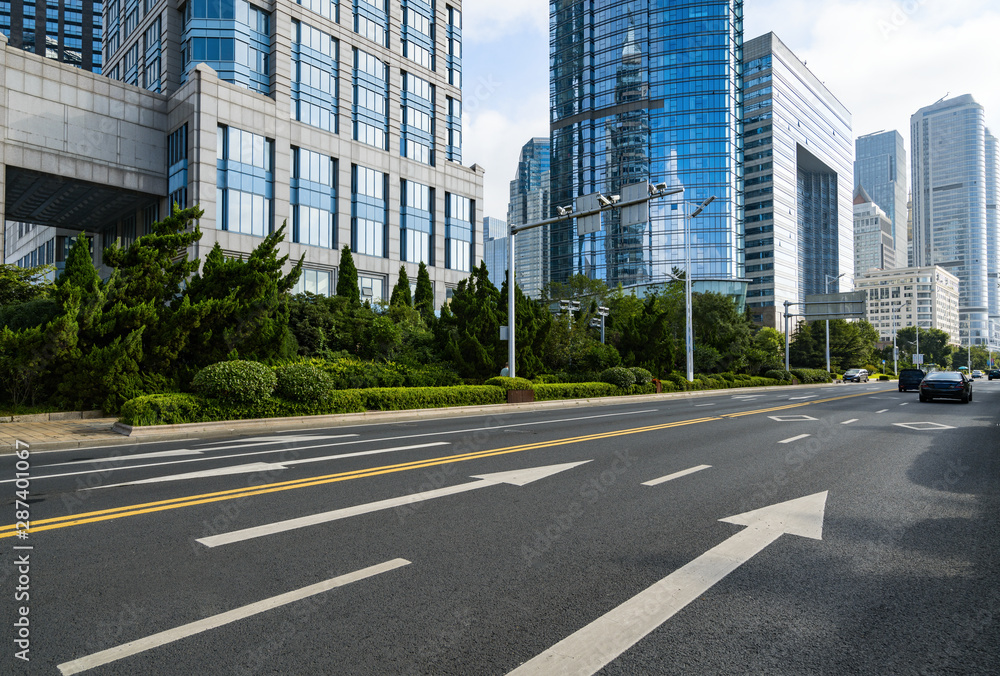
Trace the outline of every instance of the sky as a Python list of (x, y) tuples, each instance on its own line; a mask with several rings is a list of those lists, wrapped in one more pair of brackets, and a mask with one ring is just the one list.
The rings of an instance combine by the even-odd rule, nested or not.
[[(985, 108), (987, 124), (995, 135), (1000, 135), (1000, 3), (994, 0), (758, 0), (744, 0), (744, 41), (748, 41), (772, 30), (852, 113), (854, 137), (884, 130), (899, 130), (910, 153), (909, 118), (915, 111), (944, 97), (971, 94)], [(520, 148), (534, 136), (548, 137), (548, 3), (544, 0), (467, 0), (463, 5), (463, 162), (485, 168), (484, 215), (506, 219), (510, 182), (515, 176)]]

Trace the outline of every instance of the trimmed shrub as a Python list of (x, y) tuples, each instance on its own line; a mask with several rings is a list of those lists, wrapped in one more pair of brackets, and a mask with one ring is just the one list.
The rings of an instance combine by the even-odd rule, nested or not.
[(763, 375), (764, 378), (773, 379), (782, 382), (791, 382), (793, 376), (790, 371), (778, 370), (768, 370)]
[(887, 375), (880, 375), (878, 378), (879, 381), (887, 381), (891, 378)]
[(538, 384), (554, 384), (562, 382), (558, 374), (540, 374), (533, 379), (533, 383)]
[(826, 383), (830, 382), (830, 374), (824, 369), (792, 369), (791, 374), (798, 379), (801, 384), (805, 384)]
[(512, 390), (531, 390), (534, 386), (530, 380), (523, 378), (513, 378), (501, 376), (496, 376), (485, 381), (484, 385), (497, 387), (501, 388), (505, 391)]
[(428, 364), (416, 369), (409, 370), (405, 377), (405, 385), (408, 387), (439, 387), (461, 385), (463, 381), (458, 374), (450, 368), (439, 364)]
[(279, 397), (298, 402), (306, 402), (326, 399), (333, 390), (332, 382), (326, 374), (314, 365), (306, 363), (297, 363), (278, 367), (275, 372), (277, 378), (276, 393)]
[(138, 397), (125, 402), (122, 407), (119, 419), (122, 423), (134, 426), (148, 426), (162, 424), (176, 424), (193, 422), (199, 419), (202, 406), (202, 398), (192, 394), (156, 394)]
[(374, 388), (357, 390), (367, 410), (402, 410), (456, 406), (499, 404), (506, 403), (506, 390), (494, 385), (461, 386), (434, 388)]
[(405, 367), (392, 362), (384, 362), (364, 361), (354, 358), (343, 358), (332, 361), (323, 362), (320, 367), (332, 380), (334, 388), (338, 390), (380, 387), (400, 387), (406, 384), (407, 375)]
[(568, 383), (536, 384), (534, 388), (536, 401), (541, 401), (563, 399), (579, 399), (610, 396), (614, 396), (621, 393), (617, 387), (608, 383), (598, 382), (588, 383)]
[(192, 388), (203, 396), (231, 404), (250, 404), (261, 403), (271, 395), (277, 383), (277, 377), (272, 369), (260, 363), (251, 361), (233, 360), (234, 361), (218, 362), (206, 367), (197, 373), (192, 382)]
[(621, 367), (613, 367), (602, 372), (600, 376), (601, 381), (615, 386), (624, 390), (635, 384), (635, 377), (629, 369)]
[(632, 367), (627, 369), (633, 374), (636, 385), (645, 385), (652, 382), (652, 373), (645, 369), (640, 367)]

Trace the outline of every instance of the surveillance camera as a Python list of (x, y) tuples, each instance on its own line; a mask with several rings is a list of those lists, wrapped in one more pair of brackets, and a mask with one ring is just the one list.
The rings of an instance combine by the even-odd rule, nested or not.
[(607, 207), (612, 205), (613, 201), (603, 195), (599, 194), (597, 198), (599, 203), (601, 207)]

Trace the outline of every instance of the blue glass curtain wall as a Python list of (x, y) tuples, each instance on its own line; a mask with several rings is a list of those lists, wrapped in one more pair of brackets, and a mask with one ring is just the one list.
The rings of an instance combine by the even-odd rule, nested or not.
[(270, 13), (243, 0), (189, 0), (185, 6), (185, 26), (182, 36), (182, 49), (184, 77), (201, 61), (214, 68), (222, 80), (241, 85), (269, 96), (272, 92), (273, 46), (271, 35), (273, 27)]
[(336, 192), (336, 160), (328, 156), (305, 149), (293, 147), (290, 181), (290, 194), (293, 220), (291, 237), (294, 242), (326, 248), (336, 248), (335, 236)]
[(401, 258), (405, 261), (415, 263), (422, 262), (429, 266), (433, 266), (434, 210), (434, 190), (427, 186), (413, 181), (401, 180)]
[(291, 115), (292, 119), (335, 133), (339, 131), (338, 116), (338, 62), (339, 42), (330, 35), (303, 22), (292, 20), (291, 58), (292, 62), (291, 101)]
[(218, 129), (217, 150), (217, 225), (219, 229), (262, 237), (273, 231), (273, 199), (274, 183), (273, 160), (273, 141), (262, 136), (248, 131), (219, 125)]

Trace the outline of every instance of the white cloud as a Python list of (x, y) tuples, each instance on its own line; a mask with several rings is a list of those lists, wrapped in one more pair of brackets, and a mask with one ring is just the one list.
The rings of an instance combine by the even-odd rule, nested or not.
[(526, 34), (548, 33), (549, 13), (549, 3), (542, 0), (506, 0), (499, 2), (492, 0), (475, 0), (466, 3), (463, 9), (463, 40), (484, 43), (511, 39)]

